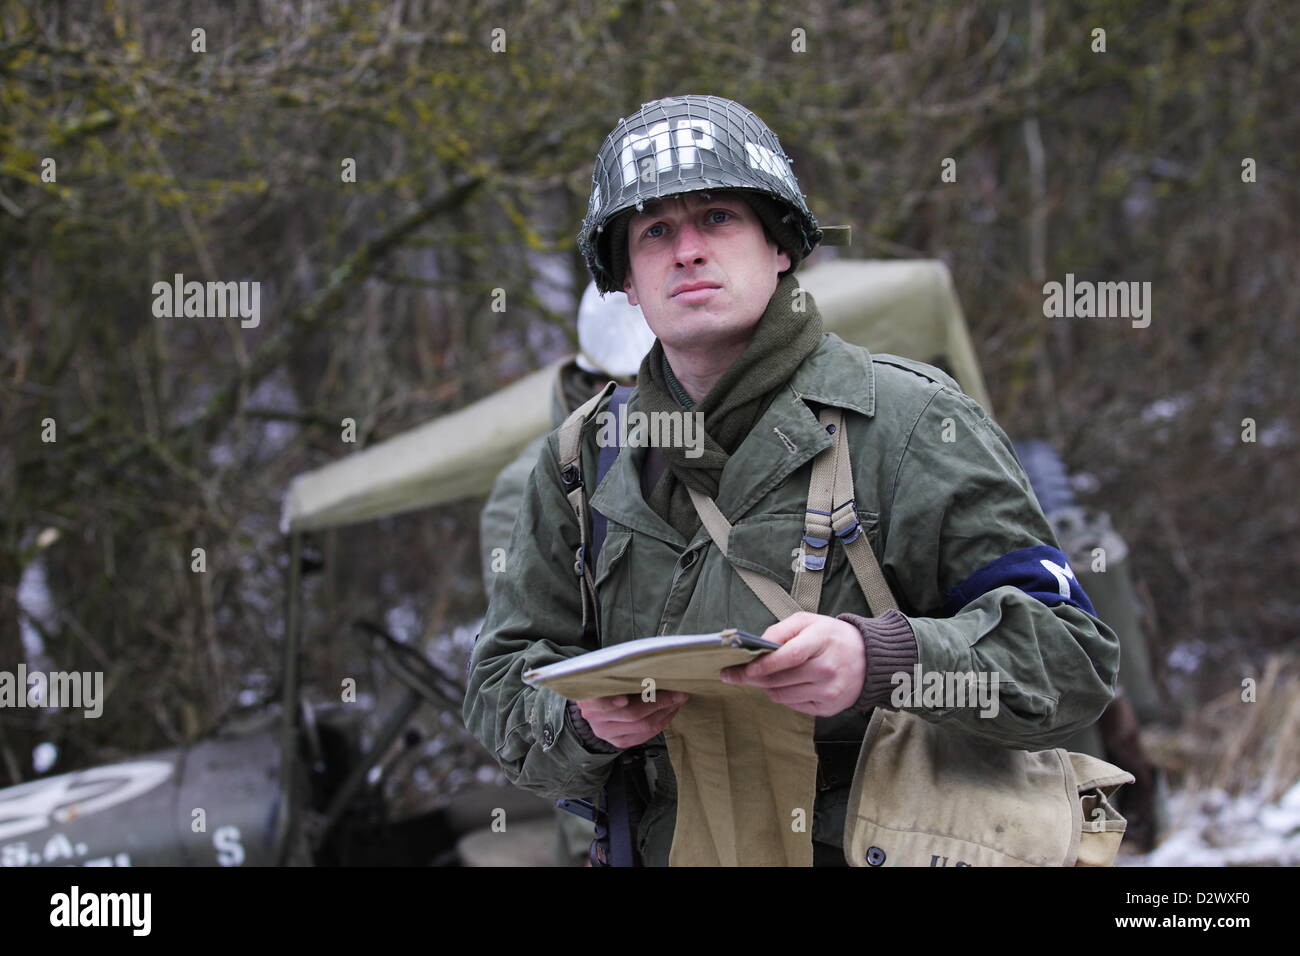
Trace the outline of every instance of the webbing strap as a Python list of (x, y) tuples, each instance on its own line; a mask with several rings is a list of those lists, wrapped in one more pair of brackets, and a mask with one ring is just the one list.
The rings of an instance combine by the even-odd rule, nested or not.
[(835, 505), (832, 509), (831, 523), (833, 532), (843, 544), (855, 576), (867, 600), (872, 616), (878, 616), (888, 610), (897, 609), (897, 605), (858, 518), (847, 437), (847, 429), (843, 427), (840, 411), (836, 410), (834, 423), (823, 418), (828, 425), (834, 424), (833, 439), (833, 476)]
[(558, 434), (558, 454), (560, 466), (562, 471), (569, 465), (578, 463), (581, 453), (581, 432), (584, 425), (601, 401), (617, 387), (617, 383), (610, 380), (603, 389), (572, 412), (560, 427)]
[[(776, 618), (781, 620), (801, 610), (818, 611), (826, 558), (831, 535), (840, 538), (859, 585), (867, 599), (872, 615), (877, 616), (897, 606), (882, 571), (858, 520), (847, 437), (840, 410), (827, 407), (819, 418), (833, 437), (833, 445), (814, 459), (806, 515), (803, 548), (805, 554), (804, 567), (796, 572), (793, 594), (787, 594), (775, 580), (752, 570), (732, 564), (734, 570)], [(688, 492), (705, 528), (723, 556), (727, 557), (731, 526), (712, 498), (688, 486)]]
[(588, 508), (581, 472), (581, 432), (587, 420), (601, 401), (618, 386), (611, 380), (601, 391), (577, 408), (562, 424), (558, 432), (558, 457), (562, 484), (567, 499), (576, 516), (579, 528), (580, 544), (574, 556), (573, 570), (579, 581), (582, 609), (581, 628), (586, 631), (589, 621), (598, 626), (594, 580), (588, 555)]
[[(833, 496), (835, 489), (835, 469), (838, 461), (833, 447), (815, 457), (812, 467), (805, 516), (805, 527), (800, 550), (803, 558), (796, 572), (792, 594), (802, 608), (816, 612), (819, 607), (824, 575), (832, 533)], [(838, 409), (827, 407), (820, 416), (820, 421), (833, 437), (840, 432), (842, 414)]]
[(629, 785), (629, 770), (624, 765), (625, 756), (621, 754), (614, 762), (604, 792), (607, 802), (609, 850), (607, 864), (614, 867), (634, 867), (638, 865), (632, 830)]
[[(733, 564), (733, 568), (742, 579), (776, 618), (781, 620), (805, 609), (774, 580), (747, 568), (743, 568)], [(688, 486), (689, 494), (706, 530), (725, 558), (727, 554), (731, 527), (712, 498)]]

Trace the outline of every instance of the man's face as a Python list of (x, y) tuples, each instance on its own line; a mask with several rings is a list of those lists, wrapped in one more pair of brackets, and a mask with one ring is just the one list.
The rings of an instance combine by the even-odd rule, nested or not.
[(666, 346), (682, 351), (704, 350), (746, 340), (767, 306), (781, 273), (791, 267), (789, 255), (767, 239), (760, 218), (741, 197), (724, 192), (697, 193), (644, 203), (644, 210), (633, 215), (628, 224), (629, 267), (624, 288), (632, 305), (639, 305), (652, 331)]

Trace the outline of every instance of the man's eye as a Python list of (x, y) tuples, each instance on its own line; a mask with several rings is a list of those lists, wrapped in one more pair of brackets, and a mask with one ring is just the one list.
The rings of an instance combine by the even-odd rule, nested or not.
[[(709, 217), (719, 214), (729, 218), (732, 217), (732, 213), (728, 211), (720, 209), (713, 209), (706, 215)], [(727, 221), (725, 220), (711, 220), (716, 222), (721, 221)]]
[(663, 228), (663, 223), (656, 223), (650, 227), (645, 231), (644, 236), (648, 238), (656, 238), (659, 236), (652, 231)]

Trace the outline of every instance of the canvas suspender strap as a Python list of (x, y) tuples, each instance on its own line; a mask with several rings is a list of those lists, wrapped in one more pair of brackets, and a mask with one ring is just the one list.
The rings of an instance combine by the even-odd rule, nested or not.
[[(819, 607), (825, 567), (832, 535), (833, 497), (835, 490), (835, 468), (838, 460), (834, 447), (817, 456), (813, 462), (805, 514), (805, 528), (801, 546), (803, 560), (796, 572), (792, 594), (801, 607), (815, 613)], [(840, 410), (827, 407), (819, 418), (831, 436), (836, 436), (840, 431)]]
[[(804, 568), (797, 572), (792, 594), (787, 594), (776, 581), (752, 570), (732, 564), (735, 571), (779, 621), (801, 610), (818, 611), (824, 570), (831, 534), (841, 540), (859, 585), (867, 599), (873, 617), (897, 607), (882, 571), (858, 520), (847, 437), (840, 410), (827, 407), (819, 417), (833, 438), (833, 445), (814, 459), (806, 514), (804, 544)], [(708, 533), (725, 558), (728, 550), (731, 526), (712, 498), (688, 487), (691, 499)]]
[(561, 480), (566, 497), (577, 518), (579, 527), (580, 543), (575, 555), (573, 570), (578, 578), (582, 601), (581, 627), (585, 632), (590, 621), (595, 628), (598, 616), (595, 612), (595, 587), (588, 555), (589, 535), (588, 507), (582, 478), (581, 457), (581, 436), (582, 428), (599, 403), (617, 387), (612, 380), (596, 395), (576, 409), (561, 426), (558, 433), (558, 456)]
[[(733, 568), (763, 603), (779, 620), (805, 609), (774, 580), (759, 573), (733, 564)], [(712, 498), (688, 486), (690, 497), (706, 529), (725, 558), (727, 554), (731, 527)]]
[(861, 527), (858, 517), (847, 436), (847, 429), (843, 427), (842, 411), (828, 407), (822, 411), (821, 420), (833, 437), (833, 462), (832, 466), (834, 506), (831, 510), (831, 524), (833, 532), (843, 545), (859, 585), (867, 599), (872, 616), (878, 616), (888, 610), (897, 609), (897, 605), (869, 542)]

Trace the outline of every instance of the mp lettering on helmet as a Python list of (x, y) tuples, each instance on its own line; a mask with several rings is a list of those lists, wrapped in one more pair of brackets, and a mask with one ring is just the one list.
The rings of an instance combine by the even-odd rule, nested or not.
[(778, 138), (762, 119), (741, 104), (717, 96), (694, 94), (664, 98), (643, 104), (636, 113), (623, 118), (601, 145), (593, 169), (590, 199), (578, 238), (579, 248), (599, 292), (621, 291), (627, 262), (624, 250), (609, 247), (612, 236), (624, 237), (630, 207), (644, 210), (648, 200), (710, 190), (747, 190), (766, 195), (781, 205), (792, 269), (822, 241), (848, 242), (847, 228), (837, 230), (828, 238), (813, 216)]
[(745, 145), (748, 162), (751, 167), (759, 169), (785, 181), (789, 187), (797, 193), (798, 185), (788, 164), (783, 158), (764, 146), (747, 141)]
[(661, 122), (643, 131), (625, 136), (621, 143), (620, 159), (624, 186), (637, 182), (636, 155), (653, 147), (657, 175), (676, 166), (691, 167), (698, 163), (698, 149), (713, 150), (716, 128), (710, 120), (688, 118), (677, 120), (671, 132), (667, 122)]

